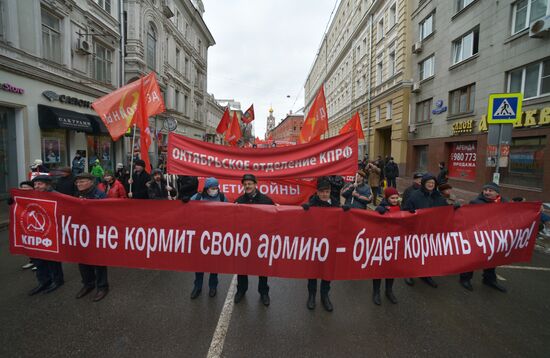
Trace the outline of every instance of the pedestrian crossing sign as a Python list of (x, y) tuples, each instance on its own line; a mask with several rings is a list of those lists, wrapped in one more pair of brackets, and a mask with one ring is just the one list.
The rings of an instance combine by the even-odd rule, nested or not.
[(522, 93), (506, 93), (502, 94), (493, 94), (489, 96), (487, 124), (512, 124), (521, 119), (522, 111), (522, 101), (523, 97)]

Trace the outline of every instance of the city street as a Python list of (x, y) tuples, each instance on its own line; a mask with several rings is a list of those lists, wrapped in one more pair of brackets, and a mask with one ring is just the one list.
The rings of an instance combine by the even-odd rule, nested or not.
[[(428, 357), (470, 356), (481, 357), (547, 357), (550, 351), (550, 257), (535, 252), (532, 262), (521, 267), (502, 268), (497, 271), (510, 292), (503, 294), (482, 285), (480, 272), (473, 278), (474, 292), (468, 292), (459, 286), (457, 277), (438, 278), (439, 288), (433, 289), (417, 280), (415, 287), (408, 287), (399, 279), (394, 290), (400, 302), (393, 306), (384, 296), (380, 308), (371, 302), (372, 283), (359, 281), (332, 282), (331, 296), (335, 308), (333, 313), (325, 312), (319, 301), (314, 312), (306, 309), (307, 288), (305, 280), (270, 279), (271, 306), (262, 306), (255, 288), (258, 278), (251, 278), (250, 288), (244, 300), (234, 308), (232, 298), (223, 310), (232, 275), (221, 275), (217, 296), (209, 299), (206, 284), (201, 295), (196, 301), (189, 298), (194, 277), (192, 273), (109, 268), (111, 291), (104, 301), (93, 303), (91, 295), (79, 300), (73, 298), (80, 287), (80, 277), (76, 264), (65, 264), (65, 285), (56, 292), (28, 297), (27, 292), (37, 284), (33, 272), (20, 269), (26, 258), (9, 254), (8, 233), (5, 229), (0, 234), (0, 283), (2, 287), (0, 298), (0, 357), (207, 357), (215, 334), (217, 343), (223, 343), (223, 350), (210, 350), (224, 357)], [(228, 322), (227, 331), (219, 328)]]

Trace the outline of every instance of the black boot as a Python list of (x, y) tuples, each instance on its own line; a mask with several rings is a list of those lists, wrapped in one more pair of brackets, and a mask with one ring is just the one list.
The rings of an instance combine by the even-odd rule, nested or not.
[(393, 293), (393, 291), (391, 290), (386, 290), (386, 296), (388, 299), (392, 304), (396, 304), (398, 303), (397, 299)]
[(321, 302), (323, 306), (326, 311), (331, 312), (333, 311), (333, 306), (329, 298), (328, 293), (326, 294), (321, 295)]
[(410, 286), (413, 286), (414, 285), (414, 281), (413, 278), (405, 278), (405, 283)]
[(197, 287), (194, 287), (191, 293), (191, 294), (190, 298), (192, 299), (196, 299), (201, 293), (202, 289)]
[(316, 303), (316, 293), (314, 292), (309, 292), (309, 296), (307, 302), (307, 307), (310, 311), (311, 310), (315, 309)]
[(473, 287), (470, 280), (462, 280), (461, 278), (460, 283), (466, 290), (473, 291)]
[(492, 281), (483, 279), (483, 284), (484, 284), (493, 288), (501, 292), (506, 293), (507, 291), (507, 290), (503, 285), (499, 284), (497, 280)]
[(374, 292), (373, 290), (373, 300), (374, 304), (379, 305), (381, 305), (380, 291), (379, 290), (375, 290)]
[(423, 277), (422, 280), (427, 284), (433, 288), (437, 288), (438, 286), (438, 284), (431, 278), (433, 277)]

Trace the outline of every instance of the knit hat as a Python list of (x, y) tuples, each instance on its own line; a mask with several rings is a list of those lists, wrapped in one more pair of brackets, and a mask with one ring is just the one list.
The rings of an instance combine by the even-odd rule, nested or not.
[(252, 182), (257, 183), (257, 181), (256, 177), (252, 174), (244, 174), (242, 178), (241, 183), (244, 183), (244, 181), (254, 181)]
[(35, 159), (33, 163), (30, 167), (32, 168), (30, 169), (35, 169), (39, 166), (43, 164), (42, 160), (38, 159)]
[(396, 188), (389, 186), (391, 187), (387, 187), (384, 191), (384, 196), (387, 200), (390, 196), (395, 195), (399, 195), (399, 193)]
[(491, 189), (498, 193), (500, 193), (500, 186), (493, 182), (490, 182), (486, 184), (482, 187), (482, 190), (487, 189)]
[(447, 184), (443, 184), (439, 186), (438, 189), (441, 192), (445, 190), (452, 189), (453, 187), (451, 185)]
[(329, 181), (325, 178), (319, 178), (317, 182), (317, 190), (322, 190), (331, 189), (331, 185)]
[(437, 185), (437, 181), (435, 176), (429, 173), (427, 173), (422, 176), (421, 185), (424, 186), (427, 181), (430, 180), (434, 180)]
[(204, 189), (208, 189), (212, 187), (219, 187), (219, 183), (217, 179), (213, 177), (210, 177), (205, 180)]
[(414, 172), (413, 179), (417, 179), (422, 178), (424, 174), (419, 172), (415, 173)]
[(140, 159), (136, 159), (138, 160), (135, 160), (134, 164), (137, 166), (141, 166), (141, 167), (145, 168), (145, 164), (144, 160)]
[(117, 163), (116, 165), (116, 169), (123, 169), (124, 167), (122, 163)]

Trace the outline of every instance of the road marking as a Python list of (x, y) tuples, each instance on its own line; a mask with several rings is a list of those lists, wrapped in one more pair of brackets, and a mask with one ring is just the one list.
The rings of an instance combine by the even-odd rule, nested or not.
[(336, 252), (339, 253), (344, 253), (346, 252), (346, 248), (344, 247), (338, 247), (337, 249), (336, 247)]
[(498, 280), (505, 281), (507, 280), (503, 277), (497, 274), (498, 275), (496, 275)]
[(518, 269), (523, 270), (542, 271), (550, 271), (550, 268), (544, 267), (538, 267), (520, 266), (516, 266), (506, 265), (504, 266), (499, 266), (499, 268), (503, 268)]
[(237, 275), (234, 275), (230, 284), (228, 292), (217, 325), (216, 329), (213, 336), (207, 356), (207, 358), (216, 358), (221, 357), (226, 336), (231, 318), (232, 313), (234, 305), (234, 301), (233, 301), (236, 290)]

